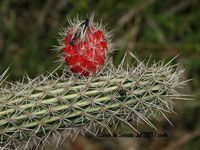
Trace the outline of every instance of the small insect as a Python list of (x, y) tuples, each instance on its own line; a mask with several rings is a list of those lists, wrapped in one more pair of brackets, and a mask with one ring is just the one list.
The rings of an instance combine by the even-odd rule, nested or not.
[(119, 95), (122, 96), (126, 96), (126, 90), (125, 89), (121, 89), (120, 91), (119, 89)]
[(89, 19), (87, 18), (86, 17), (85, 21), (84, 21), (80, 24), (81, 28), (82, 29), (77, 30), (76, 32), (69, 42), (70, 45), (74, 46), (75, 44), (75, 42), (78, 38), (79, 37), (82, 35), (84, 36), (89, 26)]

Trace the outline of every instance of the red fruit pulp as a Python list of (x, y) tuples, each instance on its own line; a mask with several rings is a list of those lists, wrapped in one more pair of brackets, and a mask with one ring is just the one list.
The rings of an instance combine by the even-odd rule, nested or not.
[(88, 28), (84, 38), (86, 39), (82, 40), (81, 40), (80, 36), (75, 39), (73, 44), (69, 42), (72, 40), (73, 32), (72, 34), (73, 29), (68, 32), (65, 38), (64, 42), (65, 46), (63, 49), (65, 60), (65, 61), (69, 67), (70, 70), (75, 73), (79, 73), (82, 75), (87, 76), (91, 74), (95, 74), (96, 73), (101, 69), (105, 62), (107, 54), (107, 44), (104, 36), (102, 31), (98, 30), (95, 26), (92, 26)]

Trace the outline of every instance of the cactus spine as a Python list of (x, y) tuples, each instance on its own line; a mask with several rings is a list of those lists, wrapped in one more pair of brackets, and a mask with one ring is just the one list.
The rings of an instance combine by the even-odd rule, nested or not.
[(30, 149), (36, 146), (36, 150), (41, 143), (47, 142), (50, 137), (59, 136), (67, 137), (70, 135), (89, 133), (95, 136), (100, 132), (106, 130), (112, 135), (111, 126), (115, 129), (119, 123), (127, 124), (137, 132), (135, 125), (136, 121), (143, 121), (153, 128), (157, 129), (150, 121), (158, 116), (154, 114), (161, 114), (167, 119), (164, 112), (172, 112), (172, 99), (178, 99), (182, 96), (175, 89), (184, 82), (180, 82), (180, 77), (183, 71), (178, 69), (174, 66), (170, 66), (169, 63), (165, 65), (161, 63), (154, 64), (150, 67), (141, 62), (135, 67), (129, 67), (123, 70), (123, 61), (118, 68), (113, 67), (112, 63), (108, 62), (106, 67), (96, 76), (86, 77), (81, 78), (75, 75), (70, 75), (64, 69), (62, 76), (52, 74), (38, 78), (32, 80), (28, 78), (28, 83), (21, 82), (14, 84), (5, 83), (1, 85), (0, 94), (0, 144), (2, 148), (9, 149), (21, 149), (22, 144), (24, 149)]

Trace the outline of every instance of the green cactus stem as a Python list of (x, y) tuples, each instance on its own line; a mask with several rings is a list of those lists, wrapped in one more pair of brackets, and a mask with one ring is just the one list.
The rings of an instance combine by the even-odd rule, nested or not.
[(37, 149), (42, 144), (46, 142), (55, 135), (60, 136), (67, 137), (71, 135), (75, 135), (89, 133), (95, 136), (99, 133), (105, 130), (112, 134), (111, 128), (115, 129), (121, 123), (125, 124), (139, 132), (134, 125), (141, 120), (156, 130), (156, 128), (150, 120), (155, 119), (159, 113), (167, 119), (164, 113), (173, 111), (172, 104), (172, 100), (181, 98), (183, 96), (176, 91), (176, 88), (186, 82), (180, 82), (180, 77), (183, 71), (177, 69), (175, 65), (160, 63), (154, 64), (150, 67), (141, 62), (135, 67), (129, 67), (125, 70), (122, 63), (117, 69), (111, 65), (106, 66), (98, 75), (85, 78), (81, 78), (75, 75), (67, 73), (64, 69), (62, 76), (51, 74), (47, 76), (43, 76), (32, 80), (28, 78), (28, 83), (21, 82), (13, 84), (9, 83), (2, 83), (0, 91), (0, 146), (4, 149), (22, 149), (30, 149), (32, 148)]

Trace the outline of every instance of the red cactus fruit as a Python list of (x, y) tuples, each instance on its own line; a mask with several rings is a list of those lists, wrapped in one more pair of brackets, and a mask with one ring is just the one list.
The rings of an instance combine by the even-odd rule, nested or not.
[(64, 45), (63, 49), (65, 61), (71, 71), (75, 73), (78, 73), (84, 76), (88, 76), (88, 75), (97, 73), (103, 66), (106, 60), (108, 48), (107, 43), (106, 36), (104, 30), (98, 25), (93, 23), (93, 18), (92, 20), (86, 19), (87, 20), (79, 21), (79, 19), (76, 23), (72, 23), (71, 26), (66, 33), (64, 41)]

